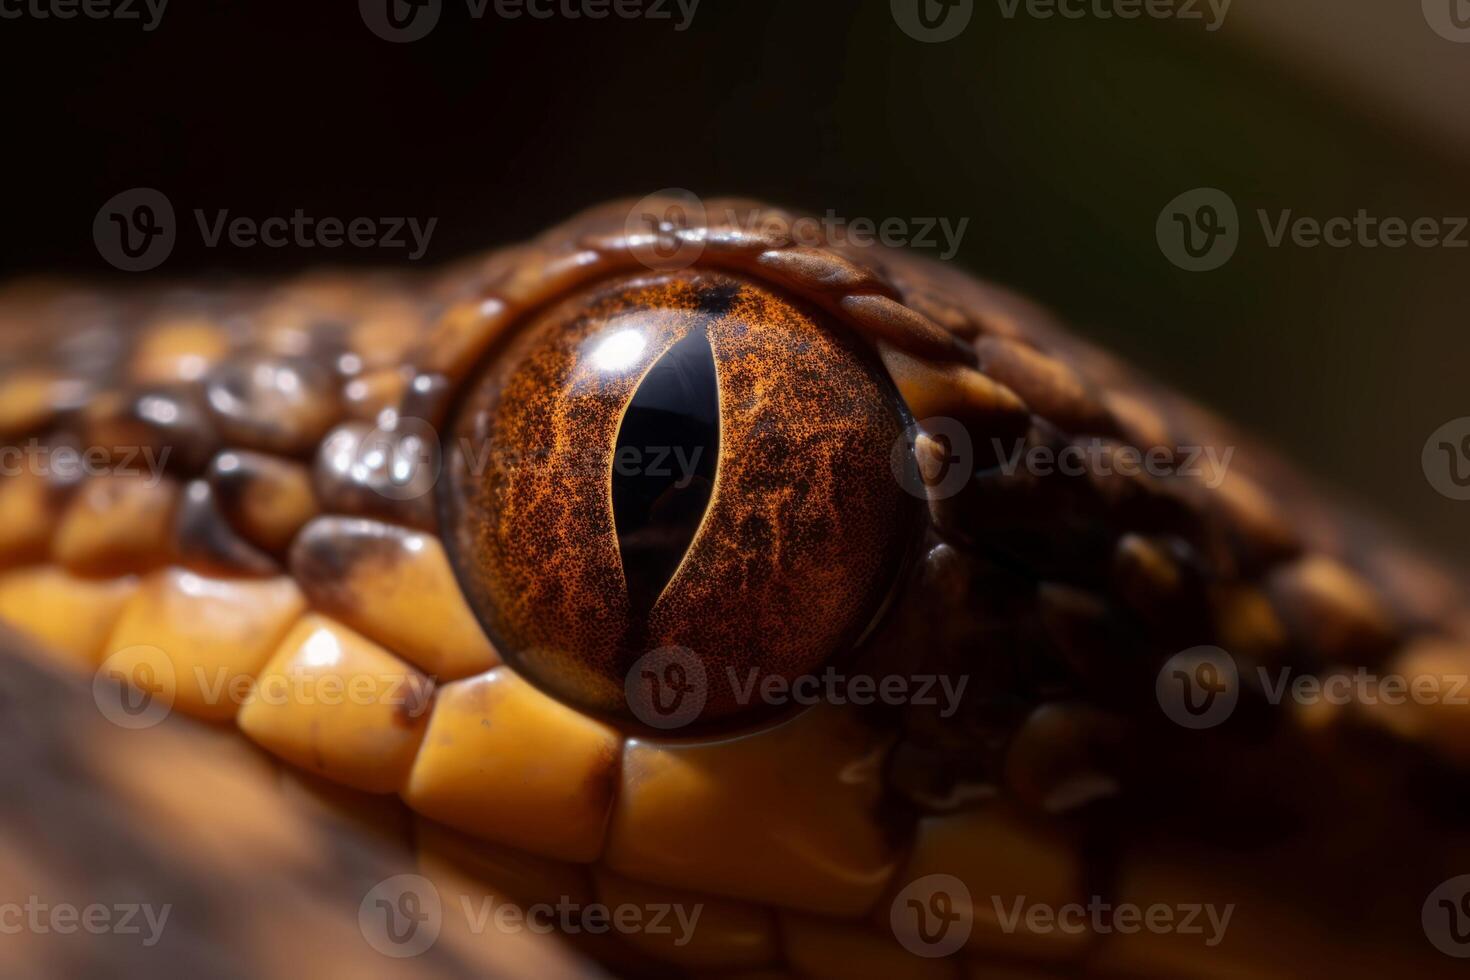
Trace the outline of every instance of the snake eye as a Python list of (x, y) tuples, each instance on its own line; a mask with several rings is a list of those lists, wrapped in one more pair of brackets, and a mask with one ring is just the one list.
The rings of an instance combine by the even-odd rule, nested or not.
[(747, 279), (692, 271), (609, 282), (541, 312), (511, 338), (464, 393), (454, 419), (441, 507), (451, 553), (467, 594), (504, 657), (533, 682), (587, 709), (616, 714), (628, 712), (625, 682), (639, 657), (656, 650), (693, 658), (702, 679), (702, 720), (726, 719), (756, 707), (761, 683), (773, 674), (792, 681), (853, 646), (879, 611), (910, 543), (915, 502), (891, 475), (890, 452), (906, 425), (901, 402), (875, 357), (825, 314)]

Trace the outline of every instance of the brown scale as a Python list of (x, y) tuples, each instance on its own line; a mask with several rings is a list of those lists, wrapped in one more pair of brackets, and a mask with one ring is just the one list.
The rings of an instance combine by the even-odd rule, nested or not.
[[(377, 425), (353, 420), (336, 427), (322, 440), (313, 469), (313, 490), (324, 511), (382, 517), (432, 531), (436, 526), (433, 491), (439, 472), (439, 448), (437, 436), (416, 420), (392, 416)], [(406, 479), (399, 467), (410, 466)]]
[(212, 485), (203, 479), (190, 481), (185, 487), (175, 518), (175, 560), (185, 567), (207, 574), (226, 576), (239, 574), (265, 576), (277, 574), (281, 568), (273, 558), (239, 536), (221, 512)]
[(283, 553), (297, 533), (320, 509), (313, 492), (310, 471), (302, 464), (261, 453), (234, 450), (221, 453), (213, 459), (206, 474), (217, 506), (241, 535), (273, 555)]
[(277, 357), (265, 355), (243, 355), (220, 364), (211, 374), (206, 385), (206, 398), (221, 434), (233, 445), (260, 448), (285, 455), (305, 455), (314, 451), (324, 434), (341, 415), (336, 381), (328, 370), (315, 361), (299, 357)]

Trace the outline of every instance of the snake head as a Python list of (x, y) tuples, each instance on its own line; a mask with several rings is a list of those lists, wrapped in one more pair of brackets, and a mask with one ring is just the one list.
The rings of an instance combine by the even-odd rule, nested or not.
[[(101, 448), (106, 473), (50, 466), (0, 479), (0, 616), (95, 672), (98, 705), (122, 728), (153, 724), (167, 710), (228, 724), (309, 777), (408, 805), (420, 853), (477, 871), (516, 898), (709, 906), (689, 948), (643, 934), (630, 941), (658, 961), (692, 968), (875, 962), (895, 974), (940, 954), (1053, 962), (1090, 956), (1090, 937), (1003, 923), (1027, 902), (1068, 909), (1094, 895), (1152, 894), (1217, 813), (1230, 814), (1220, 836), (1267, 841), (1414, 792), (1406, 782), (1440, 755), (1464, 757), (1463, 714), (1416, 705), (1282, 710), (1258, 679), (1271, 666), (1329, 679), (1353, 667), (1441, 677), (1465, 669), (1454, 581), (1330, 504), (1282, 464), (1206, 413), (1072, 336), (1041, 309), (939, 262), (825, 239), (819, 222), (761, 204), (660, 196), (593, 209), (533, 240), (426, 278), (315, 276), (279, 287), (165, 295), (133, 303), (83, 292), (0, 302), (0, 322), (40, 323), (50, 353), (17, 346), (26, 364), (0, 381), (5, 460)], [(1333, 851), (1303, 845), (1298, 860), (1333, 895)], [(1276, 865), (1248, 887), (1254, 912), (1270, 922)], [(128, 325), (98, 357), (98, 310)], [(1352, 750), (1366, 736), (1395, 746), (1385, 767)], [(159, 464), (145, 479), (122, 474), (127, 446)], [(1219, 871), (1188, 851), (1201, 881)], [(1393, 888), (1418, 888), (1407, 862)]]

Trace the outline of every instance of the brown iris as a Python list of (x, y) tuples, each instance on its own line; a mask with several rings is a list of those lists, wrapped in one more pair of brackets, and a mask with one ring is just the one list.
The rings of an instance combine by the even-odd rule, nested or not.
[(442, 502), (451, 553), (470, 599), (505, 658), (539, 685), (590, 710), (624, 714), (626, 674), (644, 652), (675, 647), (697, 657), (707, 687), (701, 719), (714, 720), (762, 707), (748, 682), (810, 673), (855, 643), (878, 611), (912, 539), (913, 502), (891, 475), (888, 454), (905, 427), (898, 395), (872, 355), (825, 315), (754, 282), (719, 274), (690, 272), (613, 281), (546, 310), (520, 330), (467, 391), (457, 413)]

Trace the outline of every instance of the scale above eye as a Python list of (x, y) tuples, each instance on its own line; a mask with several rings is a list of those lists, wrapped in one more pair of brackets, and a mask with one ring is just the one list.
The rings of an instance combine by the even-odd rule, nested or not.
[(458, 402), (440, 502), (448, 548), (472, 606), (504, 658), (535, 684), (586, 710), (631, 721), (627, 677), (646, 654), (673, 651), (703, 676), (701, 724), (736, 727), (758, 718), (763, 710), (737, 695), (751, 672), (793, 681), (850, 652), (882, 609), (914, 544), (918, 504), (890, 470), (893, 445), (906, 438), (907, 410), (878, 358), (832, 316), (757, 281), (719, 272), (690, 271), (614, 278), (532, 316), (489, 356)]

